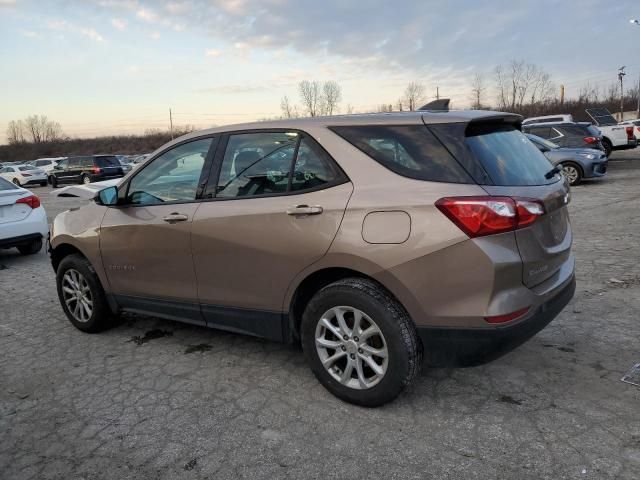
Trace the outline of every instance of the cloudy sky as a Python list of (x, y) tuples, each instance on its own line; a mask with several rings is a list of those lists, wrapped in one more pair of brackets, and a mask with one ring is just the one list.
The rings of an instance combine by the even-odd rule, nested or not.
[(451, 96), (456, 107), (469, 106), (469, 84), (475, 72), (490, 72), (496, 65), (516, 58), (540, 65), (552, 74), (555, 84), (565, 83), (569, 97), (585, 82), (605, 85), (615, 81), (617, 68), (627, 64), (628, 80), (639, 78), (640, 26), (630, 25), (629, 18), (640, 17), (640, 3), (635, 0), (392, 0), (186, 0), (182, 1), (120, 0), (0, 0), (0, 144), (5, 140), (6, 122), (38, 113), (59, 121), (68, 135), (89, 136), (120, 132), (140, 132), (148, 128), (167, 128), (169, 107), (175, 112), (174, 123), (201, 127), (279, 116), (281, 97), (286, 94), (297, 101), (296, 85), (302, 79), (337, 80), (343, 87), (342, 111), (350, 104), (356, 111), (367, 111), (379, 104), (396, 102), (409, 80), (423, 83), (432, 97), (438, 85), (441, 96)]

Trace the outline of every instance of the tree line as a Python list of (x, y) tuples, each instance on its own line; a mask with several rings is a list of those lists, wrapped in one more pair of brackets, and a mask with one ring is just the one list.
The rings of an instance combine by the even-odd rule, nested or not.
[[(473, 109), (497, 110), (514, 112), (526, 117), (562, 113), (572, 114), (577, 121), (591, 121), (584, 109), (591, 107), (605, 107), (613, 113), (619, 111), (621, 97), (628, 110), (635, 109), (640, 93), (636, 85), (621, 92), (620, 84), (613, 82), (604, 88), (587, 82), (580, 87), (578, 95), (571, 98), (562, 98), (560, 86), (554, 82), (552, 76), (541, 67), (521, 60), (512, 60), (508, 64), (496, 66), (491, 72), (476, 72), (470, 82), (469, 103)], [(23, 119), (9, 122), (6, 134), (9, 145), (0, 146), (0, 160), (27, 160), (47, 156), (63, 156), (76, 154), (113, 153), (135, 154), (150, 152), (172, 138), (169, 131), (149, 130), (143, 135), (114, 136), (90, 139), (72, 139), (65, 135), (60, 124), (42, 115), (33, 115)], [(343, 97), (341, 85), (335, 81), (302, 80), (297, 86), (297, 103), (288, 95), (282, 96), (280, 104), (281, 118), (313, 117), (341, 113), (354, 113), (354, 109), (349, 103), (342, 109), (341, 104)], [(363, 113), (416, 110), (429, 100), (426, 85), (413, 80), (407, 84), (402, 93), (395, 101), (379, 103), (376, 108), (358, 112)], [(174, 137), (192, 130), (192, 125), (174, 129)]]

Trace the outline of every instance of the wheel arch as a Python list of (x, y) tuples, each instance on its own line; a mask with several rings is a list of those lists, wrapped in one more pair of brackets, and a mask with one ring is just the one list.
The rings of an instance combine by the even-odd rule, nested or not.
[(324, 287), (341, 279), (353, 277), (367, 279), (375, 283), (381, 287), (402, 306), (402, 302), (395, 293), (378, 279), (371, 274), (362, 269), (351, 266), (325, 266), (307, 273), (296, 285), (285, 304), (289, 307), (284, 309), (288, 314), (288, 326), (289, 336), (288, 341), (294, 343), (300, 341), (300, 327), (302, 316), (307, 305), (313, 296)]
[(62, 243), (53, 248), (52, 248), (50, 252), (50, 256), (53, 268), (57, 272), (58, 267), (61, 261), (66, 257), (73, 254), (78, 254), (85, 258), (89, 260), (87, 256), (79, 249), (75, 246), (69, 243)]

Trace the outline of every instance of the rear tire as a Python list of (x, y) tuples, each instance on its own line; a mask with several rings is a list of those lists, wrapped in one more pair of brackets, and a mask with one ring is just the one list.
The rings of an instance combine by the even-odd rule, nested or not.
[(91, 179), (88, 175), (84, 174), (81, 177), (81, 182), (86, 185), (91, 183)]
[(566, 162), (561, 164), (563, 169), (563, 173), (565, 177), (571, 186), (576, 186), (580, 184), (583, 177), (582, 169), (579, 165), (571, 162)]
[(21, 187), (21, 185), (20, 181), (16, 178), (15, 177), (12, 181), (13, 184), (19, 187)]
[(602, 144), (604, 148), (605, 152), (605, 154), (608, 158), (610, 156), (613, 150), (613, 147), (611, 141), (606, 138), (603, 138), (602, 140)]
[(42, 248), (43, 243), (41, 239), (37, 239), (28, 244), (18, 246), (17, 248), (22, 255), (30, 255), (38, 253)]
[(84, 257), (78, 254), (66, 256), (59, 264), (56, 275), (56, 280), (58, 295), (61, 305), (67, 317), (74, 326), (83, 332), (94, 333), (104, 330), (110, 325), (111, 313), (103, 289), (97, 276), (89, 261)]
[[(303, 315), (301, 327), (302, 344), (305, 356), (314, 374), (323, 386), (337, 397), (351, 403), (367, 407), (380, 406), (396, 398), (418, 375), (422, 366), (423, 350), (414, 325), (404, 308), (383, 287), (371, 280), (359, 278), (345, 278), (320, 289), (308, 304)], [(356, 318), (361, 318), (359, 328), (355, 326)]]

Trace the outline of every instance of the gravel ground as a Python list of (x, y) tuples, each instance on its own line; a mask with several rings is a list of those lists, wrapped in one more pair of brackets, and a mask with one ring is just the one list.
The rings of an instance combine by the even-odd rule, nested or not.
[[(0, 255), (0, 479), (54, 478), (58, 479), (291, 478), (364, 478), (637, 479), (640, 468), (640, 389), (619, 380), (634, 363), (639, 363), (640, 245), (640, 152), (615, 153), (606, 179), (575, 187), (570, 207), (575, 237), (578, 286), (575, 298), (553, 323), (522, 347), (487, 366), (465, 369), (426, 369), (410, 391), (382, 409), (364, 409), (346, 404), (329, 395), (314, 379), (298, 349), (247, 337), (146, 317), (124, 316), (116, 327), (96, 336), (80, 333), (69, 324), (58, 305), (52, 270), (44, 253), (25, 258), (5, 249)], [(51, 216), (79, 201), (50, 197), (48, 188), (35, 188)]]

